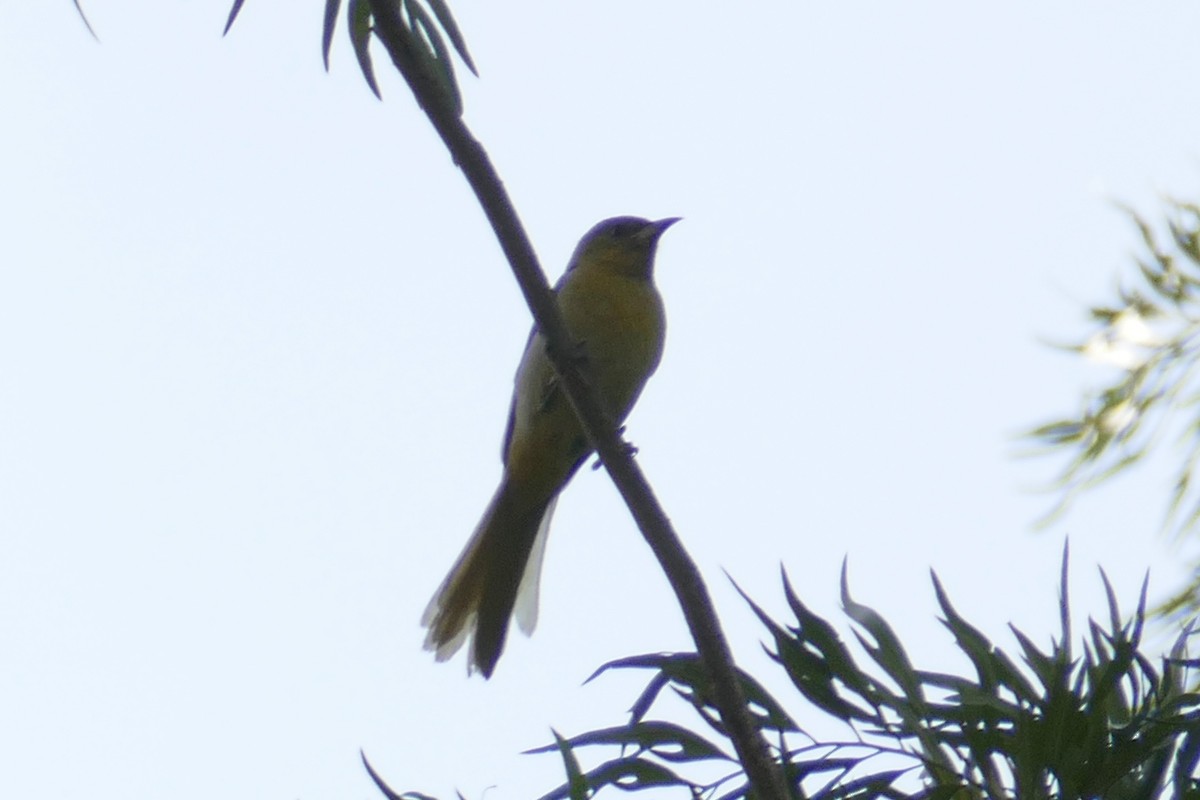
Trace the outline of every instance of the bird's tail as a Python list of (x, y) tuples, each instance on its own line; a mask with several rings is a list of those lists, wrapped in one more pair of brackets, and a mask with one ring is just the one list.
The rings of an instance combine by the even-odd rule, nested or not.
[(435, 652), (437, 661), (448, 660), (469, 639), (468, 671), (478, 670), (489, 678), (503, 649), (510, 618), (515, 615), (522, 631), (529, 635), (536, 624), (538, 584), (547, 534), (557, 495), (530, 507), (528, 501), (518, 502), (519, 496), (529, 493), (513, 491), (506, 477), (502, 482), (474, 533), (422, 615), (421, 624), (428, 628), (424, 648)]

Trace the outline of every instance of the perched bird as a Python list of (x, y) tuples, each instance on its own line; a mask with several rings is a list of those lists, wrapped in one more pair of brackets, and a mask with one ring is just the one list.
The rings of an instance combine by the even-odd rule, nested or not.
[[(538, 584), (549, 524), (559, 493), (593, 451), (547, 357), (545, 339), (534, 327), (519, 365), (501, 454), (504, 467), (501, 482), (468, 543), (425, 610), (421, 624), (429, 629), (424, 645), (440, 661), (448, 659), (469, 639), (468, 669), (490, 677), (503, 648), (511, 615), (527, 635), (536, 625)], [(654, 255), (660, 235), (679, 218), (654, 221), (633, 217), (616, 217), (599, 222), (581, 240), (554, 291), (566, 326), (579, 347), (583, 374), (614, 422), (623, 421), (661, 359), (665, 334), (664, 304), (653, 282)]]

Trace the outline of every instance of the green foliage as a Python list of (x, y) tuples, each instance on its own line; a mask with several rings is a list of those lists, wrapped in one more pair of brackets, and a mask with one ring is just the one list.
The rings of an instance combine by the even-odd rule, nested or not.
[[(1133, 288), (1119, 287), (1115, 301), (1089, 309), (1089, 316), (1098, 327), (1083, 343), (1063, 348), (1113, 369), (1110, 380), (1085, 396), (1077, 414), (1041, 425), (1027, 434), (1046, 453), (1064, 453), (1069, 457), (1053, 485), (1060, 498), (1047, 520), (1059, 515), (1081, 491), (1094, 487), (1140, 462), (1167, 435), (1176, 439), (1180, 456), (1167, 500), (1165, 526), (1176, 533), (1195, 531), (1200, 521), (1200, 486), (1194, 479), (1200, 452), (1200, 204), (1169, 201), (1164, 236), (1158, 234), (1148, 221), (1132, 211), (1128, 212), (1140, 234), (1144, 252), (1135, 258), (1137, 273)], [(1191, 581), (1160, 609), (1162, 613), (1188, 617), (1200, 610), (1200, 565), (1196, 564)]]
[(1139, 229), (1145, 252), (1137, 258), (1137, 288), (1119, 287), (1114, 303), (1090, 308), (1089, 315), (1098, 328), (1084, 343), (1063, 348), (1115, 369), (1111, 381), (1086, 396), (1077, 414), (1044, 424), (1028, 434), (1049, 451), (1071, 454), (1055, 485), (1063, 492), (1055, 513), (1061, 510), (1082, 490), (1093, 486), (1139, 463), (1177, 415), (1185, 417), (1181, 439), (1185, 452), (1168, 502), (1169, 522), (1184, 530), (1200, 522), (1200, 490), (1191, 479), (1200, 454), (1200, 417), (1195, 414), (1200, 395), (1198, 368), (1200, 364), (1200, 205), (1171, 201), (1168, 211), (1166, 245), (1147, 221), (1130, 210), (1130, 216)]
[[(809, 800), (1085, 800), (1200, 800), (1200, 694), (1189, 688), (1188, 672), (1200, 666), (1200, 659), (1187, 659), (1185, 646), (1194, 631), (1185, 628), (1170, 653), (1156, 664), (1141, 651), (1145, 618), (1146, 584), (1131, 619), (1125, 622), (1107, 578), (1101, 573), (1109, 603), (1106, 622), (1091, 621), (1079, 644), (1073, 643), (1064, 553), (1059, 610), (1060, 633), (1045, 650), (1013, 626), (1018, 655), (1010, 656), (956, 610), (935, 574), (932, 579), (943, 622), (971, 667), (968, 675), (917, 669), (890, 624), (875, 610), (852, 599), (843, 568), (842, 601), (858, 648), (871, 663), (862, 665), (831, 624), (805, 607), (783, 575), (784, 594), (794, 620), (780, 624), (743, 593), (770, 636), (769, 654), (806, 702), (846, 725), (848, 736), (825, 741), (805, 733), (789, 710), (750, 675), (739, 672), (750, 712), (772, 744), (772, 755), (794, 797)], [(727, 740), (707, 674), (695, 653), (660, 653), (624, 658), (602, 666), (589, 681), (610, 670), (647, 669), (654, 673), (631, 707), (629, 723), (565, 738), (555, 732), (555, 743), (528, 752), (559, 754), (567, 780), (540, 800), (584, 800), (609, 786), (628, 792), (674, 787), (699, 800), (748, 800), (754, 796)], [(665, 691), (690, 705), (704, 724), (701, 731), (650, 716)], [(370, 775), (390, 800), (430, 800), (419, 793), (395, 794), (367, 764)], [(578, 752), (610, 752), (597, 766), (584, 770)]]
[[(445, 101), (460, 115), (462, 106), (448, 41), (456, 54), (473, 74), (478, 74), (458, 25), (444, 0), (389, 0), (398, 12), (403, 26), (403, 41), (388, 44), (404, 49), (416, 59), (439, 86)], [(376, 32), (373, 26), (371, 6), (369, 0), (346, 0), (346, 14), (349, 37), (365, 81), (377, 97), (381, 97), (369, 48), (371, 33)], [(322, 32), (322, 55), (325, 67), (329, 69), (329, 56), (342, 0), (326, 0)], [(234, 0), (225, 27), (226, 34), (240, 13), (245, 0)]]
[[(1060, 637), (1045, 651), (1014, 627), (1020, 657), (1010, 657), (956, 611), (935, 574), (933, 581), (944, 622), (974, 671), (967, 676), (916, 669), (893, 629), (878, 612), (851, 599), (843, 572), (842, 598), (857, 643), (872, 664), (862, 667), (832, 626), (801, 603), (784, 575), (784, 592), (795, 621), (782, 625), (747, 598), (774, 642), (768, 652), (806, 701), (846, 724), (852, 734), (842, 741), (820, 741), (803, 733), (782, 705), (749, 676), (743, 675), (748, 698), (796, 797), (826, 800), (878, 798), (985, 800), (1100, 798), (1200, 798), (1200, 695), (1187, 691), (1184, 673), (1200, 663), (1182, 656), (1188, 630), (1158, 668), (1140, 650), (1145, 614), (1145, 586), (1133, 619), (1124, 623), (1110, 586), (1107, 625), (1092, 621), (1077, 654), (1072, 647), (1064, 557)], [(569, 781), (541, 799), (578, 798), (580, 777), (593, 793), (609, 785), (628, 791), (676, 785), (697, 798), (749, 798), (745, 776), (721, 745), (681, 726), (647, 717), (664, 688), (689, 702), (716, 738), (725, 735), (695, 654), (655, 654), (615, 661), (601, 669), (653, 669), (655, 674), (634, 705), (628, 725), (580, 734), (539, 750), (561, 752), (567, 760)], [(617, 753), (584, 774), (575, 759), (574, 750), (616, 747)], [(717, 778), (699, 778), (690, 774), (703, 766)]]
[[(444, 40), (449, 39), (455, 51), (473, 74), (478, 74), (460, 31), (448, 7), (442, 0), (390, 0), (396, 6), (403, 24), (404, 40), (393, 44), (414, 55), (439, 86), (445, 102), (461, 115), (462, 105), (451, 56)], [(368, 0), (347, 0), (347, 24), (355, 54), (367, 83), (377, 97), (382, 97), (374, 74), (369, 47), (370, 35), (373, 30), (371, 9)], [(326, 0), (322, 41), (323, 60), (328, 68), (331, 43), (341, 0)]]

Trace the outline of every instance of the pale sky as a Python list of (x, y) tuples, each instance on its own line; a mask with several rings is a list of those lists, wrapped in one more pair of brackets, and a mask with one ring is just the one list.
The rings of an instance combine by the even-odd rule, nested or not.
[[(530, 324), (527, 311), (474, 198), (382, 53), (376, 56), (385, 102), (368, 93), (340, 27), (328, 75), (320, 62), (321, 1), (251, 0), (225, 39), (226, 3), (86, 1), (98, 45), (66, 1), (0, 4), (0, 457), (0, 797), (172, 798), (378, 798), (357, 759), (361, 747), (395, 789), (492, 800), (534, 798), (563, 780), (557, 757), (519, 755), (552, 739), (622, 722), (646, 675), (628, 674), (579, 685), (604, 660), (691, 645), (666, 583), (603, 472), (582, 471), (559, 504), (545, 568), (539, 629), (531, 639), (514, 634), (493, 680), (467, 679), (463, 658), (437, 665), (422, 649), (418, 617), (494, 491), (511, 379)], [(1117, 201), (1159, 218), (1164, 195), (1200, 200), (1194, 3), (706, 3), (702, 2), (508, 3), (452, 2), (482, 78), (462, 74), (468, 121), (498, 166), (553, 281), (580, 235), (606, 215), (684, 216), (662, 239), (657, 269), (670, 320), (665, 360), (627, 424), (642, 466), (707, 577), (741, 664), (762, 676), (805, 724), (823, 725), (761, 656), (762, 629), (722, 575), (725, 569), (770, 611), (782, 614), (781, 563), (806, 602), (849, 632), (838, 606), (838, 566), (848, 556), (853, 594), (893, 622), (920, 668), (965, 670), (936, 616), (927, 570), (936, 569), (961, 612), (1006, 647), (1010, 620), (1044, 645), (1055, 630), (1058, 554), (1070, 535), (1076, 616), (1106, 615), (1095, 567), (1105, 567), (1128, 608), (1147, 568), (1159, 598), (1182, 581), (1181, 556), (1157, 535), (1169, 472), (1155, 465), (1082, 501), (1046, 532), (1031, 526), (1052, 500), (1029, 490), (1051, 475), (1053, 463), (1017, 458), (1019, 431), (1074, 410), (1083, 389), (1106, 376), (1043, 344), (1086, 337), (1085, 305), (1110, 298), (1138, 243)]]

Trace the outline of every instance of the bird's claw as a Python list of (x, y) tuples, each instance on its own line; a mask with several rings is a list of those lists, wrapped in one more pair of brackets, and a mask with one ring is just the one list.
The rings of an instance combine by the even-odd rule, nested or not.
[[(621, 441), (621, 449), (631, 458), (635, 458), (639, 451), (636, 445), (627, 441)], [(602, 460), (597, 456), (591, 467), (593, 471), (599, 470), (603, 465)], [(624, 425), (618, 428), (618, 435), (623, 435), (625, 430)]]

